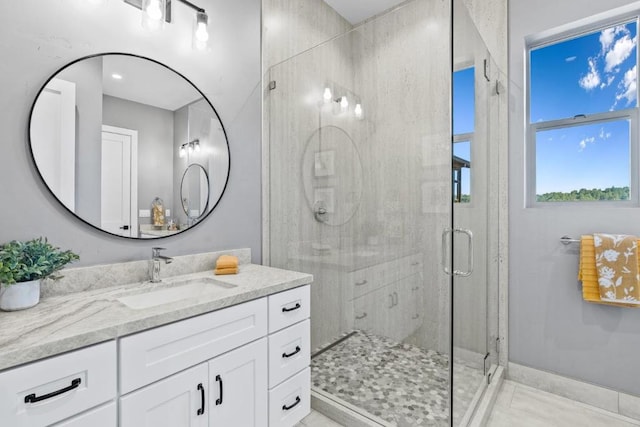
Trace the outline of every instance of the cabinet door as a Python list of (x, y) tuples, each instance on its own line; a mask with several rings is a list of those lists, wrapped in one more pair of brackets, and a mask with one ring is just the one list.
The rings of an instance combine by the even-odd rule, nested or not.
[(266, 427), (268, 418), (268, 402), (267, 381), (268, 377), (267, 352), (267, 338), (260, 340), (237, 349), (214, 359), (209, 362), (209, 382), (210, 386), (209, 401), (209, 413), (210, 425), (215, 426), (252, 427)]
[(120, 401), (120, 427), (206, 427), (208, 423), (208, 413), (207, 400), (208, 386), (207, 382), (208, 376), (208, 364), (204, 363), (167, 378), (122, 397)]

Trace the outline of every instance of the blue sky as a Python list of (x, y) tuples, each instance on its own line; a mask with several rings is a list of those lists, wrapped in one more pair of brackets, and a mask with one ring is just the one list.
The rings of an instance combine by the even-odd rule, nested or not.
[[(531, 50), (530, 67), (531, 121), (536, 122), (574, 117), (579, 114), (589, 114), (623, 110), (637, 106), (637, 84), (637, 30), (635, 21), (599, 31), (567, 41)], [(555, 191), (568, 192), (572, 190), (628, 186), (630, 181), (629, 134), (629, 123), (625, 120), (571, 127), (540, 132), (536, 137), (536, 193), (541, 194)]]
[[(474, 84), (474, 68), (472, 67), (454, 72), (453, 79), (453, 128), (454, 134), (472, 133), (474, 130), (475, 103), (474, 102), (475, 95)], [(471, 160), (470, 146), (469, 142), (454, 143), (453, 150), (453, 154), (467, 160)], [(470, 194), (470, 171), (467, 167), (462, 170), (462, 194)]]

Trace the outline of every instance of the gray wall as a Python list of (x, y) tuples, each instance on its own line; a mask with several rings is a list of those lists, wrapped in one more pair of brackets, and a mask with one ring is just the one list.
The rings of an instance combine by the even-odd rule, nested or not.
[(76, 83), (76, 197), (75, 212), (93, 224), (100, 225), (101, 207), (101, 136), (102, 114), (102, 58), (95, 58), (78, 63), (61, 73), (58, 78)]
[[(3, 130), (3, 154), (0, 158), (0, 194), (4, 208), (0, 213), (0, 242), (44, 236), (56, 245), (79, 252), (81, 259), (76, 265), (89, 265), (150, 258), (150, 247), (160, 244), (168, 248), (168, 256), (245, 247), (251, 248), (254, 262), (261, 260), (260, 207), (260, 74), (260, 0), (201, 0), (199, 5), (212, 12), (211, 52), (194, 52), (190, 49), (193, 14), (189, 8), (174, 4), (174, 21), (159, 33), (147, 33), (140, 26), (140, 11), (120, 1), (111, 1), (99, 6), (77, 1), (46, 2), (45, 1), (0, 2), (0, 56), (0, 74), (4, 77), (0, 83), (0, 126)], [(73, 217), (49, 193), (35, 171), (27, 144), (28, 118), (33, 99), (48, 77), (68, 62), (87, 55), (111, 51), (124, 51), (154, 58), (184, 74), (207, 95), (220, 114), (230, 139), (232, 167), (230, 181), (219, 207), (194, 230), (162, 240), (133, 241), (107, 235), (92, 228)]]
[[(173, 200), (174, 186), (173, 178), (174, 134), (174, 115), (171, 111), (115, 97), (104, 95), (103, 100), (103, 124), (138, 131), (138, 210), (145, 209), (150, 210), (154, 198), (158, 197), (163, 200), (165, 209), (171, 209), (171, 218), (176, 216)], [(139, 218), (139, 224), (148, 224), (152, 223), (152, 218)]]
[(557, 1), (553, 0), (510, 0), (509, 30), (510, 50), (509, 56), (510, 76), (510, 194), (510, 225), (509, 248), (510, 265), (509, 310), (509, 351), (510, 361), (634, 394), (640, 395), (637, 367), (640, 350), (640, 310), (606, 306), (583, 302), (580, 285), (576, 278), (578, 267), (578, 251), (576, 246), (565, 247), (559, 243), (559, 238), (566, 234), (574, 237), (599, 231), (640, 234), (638, 222), (638, 208), (572, 207), (525, 208), (524, 181), (525, 160), (524, 151), (524, 67), (525, 37), (568, 24), (620, 6), (632, 4), (627, 0), (610, 0), (603, 2), (576, 0)]

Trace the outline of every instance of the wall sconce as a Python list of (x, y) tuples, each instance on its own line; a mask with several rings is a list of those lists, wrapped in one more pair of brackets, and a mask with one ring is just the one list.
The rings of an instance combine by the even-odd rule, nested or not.
[(172, 19), (171, 6), (173, 1), (179, 2), (187, 6), (196, 12), (193, 29), (192, 42), (193, 48), (199, 50), (207, 50), (209, 46), (208, 19), (208, 15), (204, 9), (186, 0), (124, 0), (124, 2), (142, 10), (142, 26), (147, 29), (152, 31), (162, 29), (165, 22), (171, 23)]
[(350, 105), (354, 105), (353, 110), (353, 114), (357, 120), (363, 120), (364, 113), (361, 99), (358, 94), (331, 81), (326, 81), (322, 95), (322, 102), (318, 104), (320, 108), (324, 108), (323, 105), (332, 104), (330, 109), (334, 115), (341, 115), (350, 112)]
[(182, 158), (186, 155), (186, 153), (192, 154), (194, 151), (198, 153), (201, 149), (199, 139), (193, 139), (195, 140), (185, 143), (184, 143), (180, 146), (179, 151), (179, 157)]

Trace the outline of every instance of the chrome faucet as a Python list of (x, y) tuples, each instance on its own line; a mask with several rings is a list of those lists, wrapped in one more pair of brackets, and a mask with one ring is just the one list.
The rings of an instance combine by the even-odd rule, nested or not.
[(165, 248), (155, 247), (152, 250), (152, 258), (150, 264), (150, 281), (153, 283), (157, 283), (161, 281), (160, 275), (161, 265), (161, 261), (164, 260), (165, 264), (170, 264), (173, 260), (173, 258), (161, 255), (159, 251), (165, 250)]

